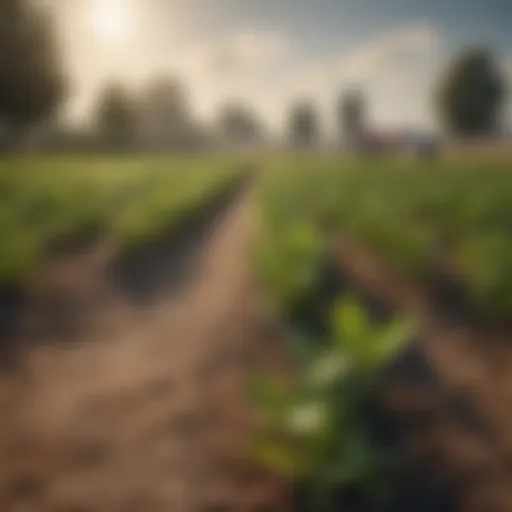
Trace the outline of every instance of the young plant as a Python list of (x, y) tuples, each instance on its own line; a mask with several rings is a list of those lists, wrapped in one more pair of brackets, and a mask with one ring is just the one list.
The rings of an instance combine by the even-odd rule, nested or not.
[(384, 326), (374, 326), (364, 313), (361, 306), (353, 300), (343, 299), (333, 308), (331, 338), (327, 344), (317, 347), (303, 346), (304, 340), (297, 342), (296, 374), (290, 383), (274, 377), (256, 377), (250, 382), (249, 392), (259, 416), (261, 429), (248, 448), (252, 458), (280, 474), (307, 487), (318, 509), (326, 510), (334, 495), (354, 488), (365, 491), (376, 497), (375, 491), (388, 477), (392, 458), (372, 442), (364, 410), (373, 388), (376, 376), (384, 363), (399, 349), (412, 333), (410, 322), (394, 321)]

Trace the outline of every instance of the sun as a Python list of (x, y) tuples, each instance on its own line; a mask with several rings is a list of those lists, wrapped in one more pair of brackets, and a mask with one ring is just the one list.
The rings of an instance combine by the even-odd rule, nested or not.
[(91, 22), (92, 28), (98, 37), (107, 42), (112, 43), (119, 43), (124, 41), (129, 35), (133, 27), (133, 21), (126, 0), (97, 0), (93, 3), (91, 15)]

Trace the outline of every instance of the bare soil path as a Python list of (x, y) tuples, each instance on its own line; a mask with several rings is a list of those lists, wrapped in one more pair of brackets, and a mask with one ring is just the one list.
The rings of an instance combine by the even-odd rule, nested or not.
[(115, 271), (108, 267), (109, 251), (103, 247), (50, 264), (35, 281), (33, 293), (40, 294), (38, 306), (27, 318), (24, 335), (30, 339), (48, 333), (44, 344), (29, 344), (20, 368), (0, 376), (0, 510), (7, 512), (177, 511), (261, 511), (286, 510), (282, 487), (269, 477), (236, 459), (237, 447), (251, 427), (251, 415), (244, 396), (244, 380), (254, 367), (280, 365), (277, 335), (265, 325), (258, 312), (258, 297), (251, 277), (249, 252), (253, 221), (251, 192), (244, 190), (214, 224), (209, 223), (181, 255), (179, 265), (169, 251), (158, 259), (147, 260), (150, 267), (162, 269), (162, 282), (173, 273), (188, 276), (178, 287), (169, 279), (150, 300), (126, 294), (116, 282)]

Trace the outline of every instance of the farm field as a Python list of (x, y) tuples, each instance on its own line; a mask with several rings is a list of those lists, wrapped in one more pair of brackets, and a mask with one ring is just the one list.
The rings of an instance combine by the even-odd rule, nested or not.
[(180, 221), (187, 214), (199, 208), (231, 181), (240, 169), (240, 159), (222, 156), (205, 159), (200, 157), (134, 156), (35, 156), (5, 158), (0, 164), (0, 235), (2, 239), (2, 252), (0, 258), (0, 281), (20, 282), (53, 247), (72, 245), (80, 240), (102, 237), (118, 247), (134, 246), (147, 240)]
[(244, 1), (0, 0), (0, 512), (512, 512), (512, 68), (512, 2), (316, 1)]
[[(336, 510), (350, 505), (356, 510), (411, 510), (434, 498), (437, 510), (458, 510), (487, 499), (503, 511), (511, 504), (503, 467), (490, 453), (503, 452), (510, 436), (510, 415), (505, 412), (510, 389), (505, 379), (510, 370), (511, 254), (510, 229), (512, 216), (510, 164), (458, 158), (447, 161), (378, 160), (343, 161), (291, 157), (275, 161), (264, 176), (260, 192), (260, 237), (255, 254), (255, 266), (267, 289), (271, 309), (289, 325), (290, 346), (298, 369), (292, 385), (277, 377), (256, 381), (254, 397), (262, 412), (267, 434), (259, 443), (261, 460), (275, 471), (310, 486), (300, 501), (311, 500), (304, 510)], [(405, 460), (411, 460), (411, 442), (420, 450), (420, 466), (436, 479), (457, 480), (457, 499), (447, 491), (425, 490), (426, 476), (410, 480), (391, 466), (385, 448), (391, 448)], [(384, 405), (387, 427), (382, 429), (381, 418), (368, 411), (368, 402)], [(399, 501), (381, 502), (376, 487), (397, 493)], [(430, 443), (434, 439), (445, 463), (434, 465)], [(401, 433), (390, 442), (388, 428)], [(493, 479), (472, 475), (493, 472)], [(410, 502), (403, 496), (417, 496)]]
[[(40, 327), (21, 331), (19, 365), (0, 375), (0, 414), (9, 419), (0, 431), (0, 508), (10, 510), (32, 505), (37, 510), (115, 510), (135, 504), (145, 510), (301, 510), (410, 511), (425, 503), (434, 503), (428, 510), (472, 510), (473, 503), (489, 501), (506, 510), (512, 499), (507, 464), (512, 439), (511, 386), (512, 351), (507, 323), (512, 291), (509, 230), (512, 217), (510, 169), (503, 163), (341, 158), (333, 154), (268, 155), (253, 159), (255, 181), (223, 199), (225, 215), (208, 210), (195, 224), (187, 224), (188, 213), (199, 211), (243, 173), (247, 156), (190, 157), (22, 157), (2, 162), (3, 228), (2, 279), (30, 284), (35, 276), (44, 286), (27, 288), (40, 294), (22, 312), (21, 323)], [(105, 244), (120, 256), (112, 266)], [(182, 225), (182, 238), (172, 238)]]
[[(334, 159), (318, 162), (296, 161), (279, 163), (267, 173), (262, 193), (264, 228), (261, 263), (268, 274), (277, 295), (286, 303), (288, 294), (293, 302), (313, 281), (317, 256), (335, 243), (354, 244), (377, 257), (398, 273), (423, 285), (439, 279), (451, 280), (459, 286), (474, 314), (490, 322), (505, 322), (509, 317), (512, 306), (512, 270), (510, 230), (512, 223), (512, 204), (510, 200), (512, 177), (509, 164), (488, 165), (466, 161), (446, 163), (416, 162), (338, 162)], [(298, 261), (295, 269), (291, 261)]]

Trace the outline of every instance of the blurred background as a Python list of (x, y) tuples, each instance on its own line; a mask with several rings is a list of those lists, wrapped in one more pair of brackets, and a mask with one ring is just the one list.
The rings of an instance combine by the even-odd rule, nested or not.
[(340, 510), (358, 512), (507, 512), (512, 510), (512, 236), (512, 2), (508, 0), (31, 0), (0, 0), (0, 510), (7, 512), (326, 512)]
[[(288, 142), (295, 110), (303, 106), (315, 127), (317, 146), (338, 147), (345, 131), (339, 106), (345, 99), (360, 104), (360, 129), (387, 138), (444, 133), (462, 135), (477, 128), (455, 126), (448, 113), (449, 106), (440, 107), (434, 95), (445, 71), (457, 56), (459, 68), (464, 58), (478, 60), (482, 56), (482, 79), (489, 79), (502, 90), (511, 80), (511, 44), (507, 23), (511, 9), (504, 0), (486, 7), (467, 2), (455, 5), (438, 2), (366, 1), (356, 4), (323, 0), (313, 8), (308, 2), (238, 2), (222, 1), (212, 4), (200, 1), (71, 0), (64, 5), (56, 1), (6, 2), (2, 22), (3, 69), (2, 112), (6, 145), (12, 143), (13, 131), (23, 138), (23, 145), (70, 147), (112, 145), (114, 141), (135, 147), (205, 147), (224, 143), (278, 145)], [(510, 104), (501, 93), (495, 97), (493, 126), (486, 126), (494, 138), (507, 137), (510, 131)]]

